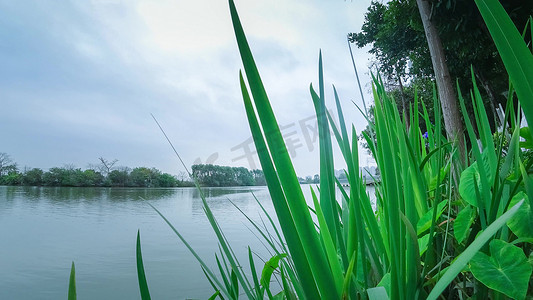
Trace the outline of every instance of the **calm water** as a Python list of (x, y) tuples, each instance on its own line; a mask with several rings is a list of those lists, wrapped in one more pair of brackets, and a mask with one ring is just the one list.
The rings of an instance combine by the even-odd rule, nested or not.
[[(0, 299), (66, 299), (71, 261), (75, 261), (78, 299), (139, 299), (135, 259), (136, 231), (140, 228), (144, 262), (152, 299), (179, 299), (192, 298), (205, 299), (213, 293), (198, 264), (193, 257), (164, 222), (141, 198), (147, 199), (165, 215), (209, 264), (213, 265), (217, 243), (204, 214), (198, 192), (193, 188), (174, 189), (47, 188), (0, 187)], [(245, 225), (248, 221), (228, 202), (229, 198), (252, 218), (259, 219), (260, 209), (253, 197), (250, 190), (262, 201), (268, 211), (273, 211), (267, 189), (261, 188), (214, 188), (205, 190), (210, 206), (233, 246), (237, 256), (243, 258), (243, 264), (247, 265), (247, 245), (267, 256), (263, 247)]]
[[(198, 192), (193, 188), (154, 189), (64, 188), (0, 187), (0, 299), (66, 299), (71, 261), (75, 261), (78, 299), (140, 299), (137, 282), (135, 252), (136, 232), (140, 228), (144, 264), (152, 299), (207, 299), (213, 292), (198, 263), (168, 226), (141, 198), (145, 199), (158, 208), (185, 237), (206, 263), (216, 269), (214, 255), (217, 250), (217, 241), (204, 214)], [(241, 208), (252, 219), (260, 221), (261, 210), (253, 198), (252, 191), (273, 217), (274, 211), (267, 189), (263, 187), (240, 188), (209, 188), (204, 191), (210, 206), (241, 262), (248, 269), (247, 249), (248, 245), (263, 258), (269, 259), (268, 253), (249, 229), (250, 225), (246, 218), (229, 203), (228, 198)], [(309, 200), (309, 187), (304, 187), (303, 190)], [(262, 263), (257, 259), (258, 270), (262, 269)]]

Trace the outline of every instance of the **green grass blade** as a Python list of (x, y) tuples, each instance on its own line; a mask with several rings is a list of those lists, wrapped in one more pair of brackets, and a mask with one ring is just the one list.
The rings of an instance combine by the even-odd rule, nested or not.
[(210, 297), (215, 297), (215, 299), (218, 295), (221, 299), (224, 299), (220, 293), (220, 292), (216, 285), (207, 273), (203, 267), (202, 266), (202, 271), (204, 274), (206, 278), (212, 287), (215, 291), (215, 293)]
[(285, 299), (290, 300), (296, 300), (298, 299), (296, 296), (293, 292), (285, 274), (285, 269), (282, 264), (280, 267), (280, 272), (282, 281), (283, 293), (285, 295)]
[(136, 249), (136, 259), (137, 267), (138, 281), (141, 297), (142, 300), (149, 300), (151, 299), (145, 274), (143, 262), (142, 257), (141, 246), (140, 237), (140, 233), (139, 229), (137, 234)]
[(314, 277), (312, 276), (312, 272), (304, 250), (303, 245), (290, 210), (278, 176), (275, 169), (253, 107), (241, 72), (239, 76), (242, 94), (248, 120), (256, 148), (263, 171), (267, 180), (267, 184), (278, 219), (296, 268), (298, 277), (302, 285), (306, 287), (304, 290), (307, 297), (311, 299), (318, 299), (319, 295)]
[(239, 297), (239, 281), (237, 277), (237, 274), (233, 268), (231, 271), (231, 285), (232, 289), (234, 292), (234, 299), (238, 299)]
[(215, 258), (219, 272), (221, 276), (225, 286), (225, 287), (233, 300), (234, 298), (234, 292), (232, 288), (232, 286), (228, 278), (229, 274), (229, 270), (225, 261), (224, 260), (224, 265), (221, 263), (219, 258), (217, 254), (215, 254)]
[(220, 294), (220, 291), (217, 290), (212, 296), (207, 299), (210, 300), (215, 300), (217, 296), (221, 295)]
[(322, 55), (320, 51), (319, 56), (319, 96), (317, 96), (312, 87), (310, 87), (312, 98), (314, 105), (318, 123), (319, 136), (320, 160), (320, 201), (328, 227), (334, 241), (337, 237), (336, 233), (339, 228), (335, 204), (335, 198), (334, 181), (331, 179), (334, 177), (333, 158), (331, 139), (325, 104), (323, 76)]
[(255, 291), (256, 293), (257, 299), (263, 299), (263, 295), (257, 274), (256, 270), (255, 265), (250, 247), (248, 247), (248, 251), (249, 261), (253, 279)]
[(519, 100), (522, 105), (528, 124), (533, 124), (533, 55), (532, 55), (517, 29), (498, 0), (475, 0), (476, 3), (493, 39), (507, 71), (514, 86)]
[(325, 217), (320, 204), (314, 191), (311, 186), (311, 192), (318, 221), (320, 226), (320, 235), (325, 248), (329, 263), (332, 269), (332, 272), (334, 275), (336, 286), (338, 293), (341, 294), (342, 290), (343, 279), (342, 276), (343, 272), (337, 255), (337, 250), (334, 243), (333, 239), (328, 229)]
[(427, 300), (432, 300), (437, 299), (440, 295), (462, 270), (470, 260), (492, 237), (496, 232), (500, 230), (513, 215), (518, 211), (524, 200), (522, 200), (497, 219), (484, 230), (457, 258), (454, 263), (450, 265), (448, 269), (434, 287), (428, 296)]
[(68, 296), (68, 300), (76, 300), (77, 298), (76, 288), (75, 275), (75, 266), (74, 262), (72, 262), (69, 280)]
[(233, 26), (246, 75), (261, 124), (263, 130), (266, 134), (266, 140), (276, 169), (281, 170), (277, 175), (287, 199), (290, 210), (294, 219), (294, 223), (301, 239), (302, 245), (318, 289), (322, 295), (337, 298), (337, 292), (335, 288), (334, 280), (323, 249), (320, 244), (317, 234), (290, 158), (277, 122), (273, 112), (246, 38), (233, 1), (229, 2)]

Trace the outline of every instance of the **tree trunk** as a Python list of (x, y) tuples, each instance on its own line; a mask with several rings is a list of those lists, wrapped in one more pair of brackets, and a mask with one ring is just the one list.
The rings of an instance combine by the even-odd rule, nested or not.
[(458, 102), (456, 94), (446, 62), (445, 56), (441, 41), (436, 28), (431, 19), (431, 12), (430, 3), (426, 0), (417, 0), (417, 2), (430, 52), (431, 58), (436, 80), (446, 131), (448, 138), (456, 142), (460, 153), (461, 161), (465, 163), (464, 135), (460, 112), (458, 106)]

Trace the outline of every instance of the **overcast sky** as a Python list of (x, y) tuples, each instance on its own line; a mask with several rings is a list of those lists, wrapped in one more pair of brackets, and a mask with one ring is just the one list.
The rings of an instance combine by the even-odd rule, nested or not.
[[(249, 146), (253, 151), (238, 82), (238, 73), (242, 66), (231, 25), (227, 0), (168, 0), (16, 1), (0, 0), (0, 152), (8, 152), (21, 169), (28, 167), (47, 168), (69, 164), (82, 168), (98, 162), (98, 157), (119, 160), (118, 165), (155, 167), (175, 175), (183, 169), (150, 115), (156, 116), (188, 166), (196, 162), (259, 168), (258, 159), (250, 161), (244, 152)], [(337, 87), (348, 122), (353, 123), (359, 132), (367, 124), (351, 101), (361, 104), (347, 45), (346, 34), (360, 30), (369, 1), (279, 0), (236, 0), (236, 5), (278, 121), (281, 125), (298, 174), (302, 176), (318, 173), (318, 144), (314, 134), (313, 104), (309, 92), (309, 83), (317, 84), (318, 52), (322, 49), (325, 73), (327, 107), (335, 108), (331, 84)], [(368, 71), (369, 57), (365, 49), (353, 48), (361, 79), (367, 95), (369, 79)], [(341, 160), (337, 158), (335, 169), (343, 168)], [(361, 165), (367, 165), (367, 157), (362, 155)]]

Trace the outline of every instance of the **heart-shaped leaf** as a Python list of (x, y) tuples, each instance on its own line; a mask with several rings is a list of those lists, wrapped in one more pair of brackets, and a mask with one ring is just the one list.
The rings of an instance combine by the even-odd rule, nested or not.
[(507, 222), (508, 226), (515, 235), (520, 238), (533, 238), (533, 217), (527, 196), (524, 192), (519, 192), (512, 198), (509, 205), (511, 207), (520, 201), (526, 199), (515, 215)]
[(461, 210), (458, 214), (455, 220), (454, 225), (454, 235), (457, 241), (460, 243), (465, 239), (470, 228), (474, 220), (474, 211), (471, 206), (468, 205)]
[(501, 240), (494, 240), (490, 242), (490, 257), (480, 251), (472, 258), (470, 268), (471, 271), (476, 278), (488, 287), (515, 299), (524, 299), (528, 288), (528, 283), (532, 272), (532, 268), (527, 259), (523, 251), (518, 247)]
[(521, 136), (524, 140), (519, 143), (521, 148), (525, 148), (529, 150), (533, 149), (533, 135), (529, 127), (522, 127), (524, 128), (520, 128), (520, 138)]
[[(478, 164), (478, 162), (476, 161), (462, 172), (460, 178), (459, 188), (459, 192), (462, 198), (470, 204), (476, 207), (479, 207), (477, 200), (476, 191), (476, 187), (481, 195), (481, 179)], [(482, 154), (485, 173), (489, 176), (488, 181), (489, 183), (493, 181), (493, 176), (487, 154), (484, 151)]]

